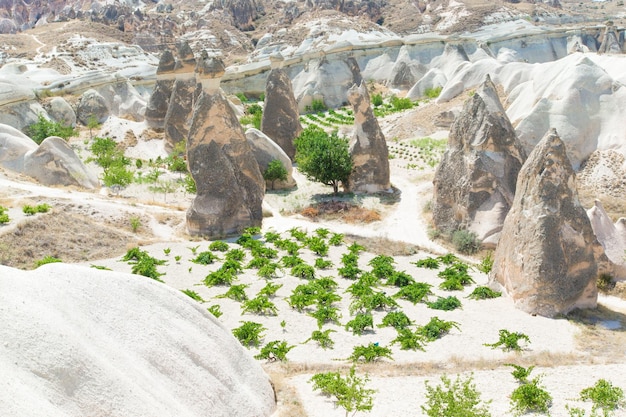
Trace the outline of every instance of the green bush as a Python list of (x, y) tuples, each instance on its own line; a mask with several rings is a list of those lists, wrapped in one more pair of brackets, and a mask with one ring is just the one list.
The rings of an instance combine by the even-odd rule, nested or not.
[(416, 331), (412, 331), (407, 328), (401, 328), (397, 330), (397, 337), (392, 340), (391, 344), (399, 344), (401, 350), (420, 350), (425, 351), (424, 347), (425, 341), (423, 336)]
[(214, 251), (216, 251), (225, 252), (229, 250), (229, 246), (228, 243), (223, 241), (217, 240), (218, 241), (213, 241), (209, 246), (209, 250)]
[(205, 265), (208, 265), (213, 263), (217, 260), (219, 260), (219, 257), (209, 251), (204, 251), (199, 254), (193, 259), (190, 261), (197, 264)]
[(353, 347), (353, 352), (347, 359), (353, 362), (357, 362), (362, 360), (367, 363), (376, 361), (381, 358), (387, 358), (393, 360), (391, 353), (392, 353), (389, 348), (380, 346), (374, 343), (371, 343), (366, 346), (361, 345)]
[(479, 270), (484, 273), (488, 274), (491, 270), (493, 266), (494, 259), (493, 258), (493, 252), (489, 251), (482, 260), (478, 267)]
[(473, 254), (477, 252), (481, 247), (481, 243), (477, 236), (474, 232), (466, 230), (458, 230), (453, 232), (452, 237), (452, 242), (454, 246), (460, 253), (467, 254)]
[(480, 397), (480, 393), (473, 382), (473, 376), (470, 376), (463, 380), (459, 375), (453, 383), (445, 374), (441, 378), (442, 384), (435, 387), (431, 386), (426, 380), (426, 397), (427, 401), (425, 405), (421, 406), (422, 411), (429, 417), (491, 417), (488, 407), (491, 401), (483, 402)]
[(249, 313), (272, 316), (276, 316), (278, 311), (276, 306), (267, 296), (263, 295), (259, 295), (253, 299), (245, 300), (243, 303), (242, 310), (242, 314)]
[(315, 278), (315, 268), (309, 265), (304, 263), (300, 263), (292, 267), (290, 274), (296, 277), (310, 280)]
[(236, 262), (242, 261), (245, 257), (245, 252), (240, 249), (236, 248), (228, 251), (225, 255), (225, 259), (227, 260), (238, 261)]
[(436, 259), (431, 257), (427, 257), (429, 258), (422, 259), (412, 263), (417, 266), (417, 267), (429, 269), (438, 269), (439, 267), (439, 261)]
[(344, 235), (339, 233), (333, 233), (331, 237), (329, 239), (328, 243), (333, 246), (338, 246), (342, 244), (343, 242)]
[(323, 99), (313, 99), (311, 103), (310, 108), (314, 113), (323, 112), (327, 110), (328, 108), (325, 104)]
[(145, 276), (161, 282), (160, 276), (164, 275), (164, 273), (159, 273), (156, 266), (165, 264), (166, 260), (160, 260), (150, 256), (147, 252), (135, 247), (127, 251), (122, 260), (132, 265), (131, 272), (134, 274)]
[(243, 346), (248, 347), (252, 345), (258, 347), (260, 343), (260, 339), (264, 336), (264, 332), (267, 330), (262, 324), (254, 322), (247, 321), (245, 322), (240, 322), (243, 324), (241, 326), (232, 330), (233, 335), (238, 339)]
[(450, 311), (461, 307), (461, 302), (457, 298), (453, 296), (446, 297), (448, 298), (439, 297), (436, 301), (427, 303), (428, 307), (432, 309), (442, 310), (446, 311)]
[(494, 291), (488, 287), (484, 286), (477, 286), (473, 291), (467, 298), (478, 300), (490, 299), (500, 297), (502, 293)]
[[(278, 277), (278, 272), (281, 271), (280, 265), (274, 262), (269, 261), (258, 269), (257, 275), (263, 278), (268, 279), (272, 279)], [(265, 258), (255, 258), (258, 259), (267, 259)]]
[(372, 97), (371, 102), (373, 106), (378, 107), (382, 105), (383, 103), (383, 98), (381, 94), (373, 94)]
[(43, 258), (35, 261), (35, 268), (37, 268), (43, 265), (50, 263), (58, 263), (62, 262), (62, 260), (54, 257), (52, 256), (47, 255)]
[(316, 319), (318, 327), (321, 329), (324, 324), (328, 323), (332, 323), (340, 325), (339, 319), (342, 318), (338, 308), (331, 305), (318, 303), (317, 310), (309, 313), (309, 317), (310, 316)]
[(354, 299), (351, 303), (349, 308), (351, 315), (358, 311), (365, 312), (373, 310), (381, 310), (392, 309), (398, 307), (397, 302), (392, 297), (388, 296), (383, 292), (373, 292), (370, 294), (364, 294)]
[(359, 313), (351, 320), (346, 323), (345, 328), (347, 330), (351, 330), (354, 335), (361, 335), (369, 328), (370, 330), (373, 329), (373, 316), (369, 313)]
[(8, 213), (5, 212), (8, 210), (8, 209), (4, 207), (0, 206), (0, 224), (4, 224), (9, 222), (10, 220)]
[(457, 322), (449, 321), (442, 320), (435, 316), (425, 325), (421, 326), (417, 329), (417, 333), (421, 335), (428, 341), (433, 341), (438, 339), (449, 332), (453, 328), (459, 329), (459, 325)]
[(319, 373), (314, 375), (309, 382), (313, 383), (313, 390), (318, 390), (324, 395), (334, 398), (336, 405), (342, 408), (346, 411), (346, 416), (350, 415), (354, 416), (357, 411), (370, 411), (373, 407), (373, 395), (376, 390), (367, 389), (366, 385), (369, 380), (367, 375), (362, 378), (357, 376), (354, 365), (350, 370), (348, 375), (344, 378), (339, 374), (335, 372)]
[(181, 290), (181, 292), (185, 294), (191, 298), (201, 303), (205, 302), (205, 300), (196, 292), (192, 290), (186, 289), (185, 290)]
[(274, 361), (278, 360), (282, 362), (287, 361), (286, 354), (296, 346), (289, 346), (286, 341), (280, 341), (276, 340), (268, 343), (263, 347), (261, 349), (259, 354), (254, 356), (255, 359), (265, 359), (268, 361)]
[(57, 136), (67, 140), (68, 138), (76, 135), (77, 131), (70, 126), (66, 126), (48, 119), (41, 113), (39, 113), (37, 122), (30, 125), (25, 129), (30, 138), (38, 144), (48, 137), (53, 136)]
[(428, 99), (433, 99), (438, 98), (442, 90), (442, 87), (440, 86), (436, 86), (438, 87), (428, 88), (426, 89), (424, 93), (425, 97), (430, 98)]
[(519, 384), (524, 384), (529, 382), (529, 377), (535, 367), (534, 366), (530, 366), (527, 368), (514, 364), (504, 364), (507, 366), (513, 367), (512, 375), (516, 380)]
[(390, 102), (393, 107), (394, 111), (401, 111), (403, 110), (410, 109), (416, 105), (412, 102), (410, 98), (400, 98), (396, 96), (392, 96), (390, 100)]
[(404, 312), (400, 311), (393, 311), (395, 312), (390, 312), (386, 314), (383, 318), (381, 323), (376, 327), (392, 327), (398, 330), (406, 328), (413, 324), (409, 318)]
[(511, 410), (516, 416), (518, 416), (529, 413), (541, 413), (548, 414), (552, 403), (552, 397), (543, 387), (539, 386), (540, 379), (535, 377), (532, 381), (522, 384), (513, 391), (510, 396)]
[(337, 331), (330, 329), (328, 329), (323, 331), (319, 330), (314, 330), (311, 335), (311, 337), (303, 342), (304, 345), (310, 341), (316, 341), (321, 348), (326, 349), (333, 349), (334, 343), (330, 337), (330, 333)]
[(235, 285), (231, 285), (228, 290), (224, 294), (216, 296), (216, 298), (227, 298), (240, 302), (242, 302), (249, 299), (245, 291), (245, 289), (250, 286), (247, 284), (239, 284)]
[(332, 267), (334, 263), (330, 260), (325, 259), (321, 258), (316, 258), (315, 261), (314, 267), (318, 269), (328, 269)]
[(235, 279), (236, 279), (236, 275), (232, 272), (228, 270), (219, 269), (216, 271), (212, 272), (207, 275), (203, 281), (204, 285), (208, 287), (219, 285), (225, 285), (230, 286)]
[(490, 344), (484, 344), (484, 346), (492, 347), (494, 349), (500, 347), (506, 351), (514, 350), (512, 351), (520, 351), (524, 348), (518, 343), (523, 340), (528, 344), (530, 343), (529, 337), (525, 334), (518, 332), (511, 332), (505, 329), (501, 329), (499, 332), (499, 339), (497, 342)]
[(133, 172), (127, 169), (125, 165), (120, 163), (121, 164), (114, 164), (105, 169), (102, 175), (102, 181), (105, 187), (111, 188), (116, 186), (121, 187), (125, 187), (132, 183), (134, 176)]
[(402, 298), (407, 300), (414, 304), (426, 301), (428, 296), (433, 294), (431, 290), (432, 286), (429, 284), (421, 282), (415, 282), (402, 287), (394, 296), (394, 298)]
[(214, 317), (219, 318), (224, 313), (221, 311), (221, 307), (219, 305), (215, 304), (207, 308), (207, 312), (208, 310)]
[(283, 285), (284, 284), (274, 284), (271, 282), (267, 282), (265, 286), (259, 290), (258, 296), (274, 297), (276, 293)]
[(580, 393), (580, 399), (583, 401), (593, 401), (591, 417), (600, 416), (600, 411), (603, 417), (611, 416), (617, 409), (625, 407), (626, 403), (623, 390), (621, 388), (613, 386), (611, 382), (604, 379), (599, 379), (593, 387), (584, 388)]
[(317, 236), (308, 239), (307, 245), (310, 250), (319, 256), (326, 256), (328, 253), (329, 247), (323, 239)]

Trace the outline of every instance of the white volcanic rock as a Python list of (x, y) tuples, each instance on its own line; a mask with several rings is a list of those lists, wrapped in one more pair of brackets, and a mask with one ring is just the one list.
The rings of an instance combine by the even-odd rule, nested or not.
[(281, 147), (259, 129), (251, 128), (245, 131), (246, 138), (251, 148), (259, 167), (261, 174), (265, 171), (272, 160), (279, 160), (285, 168), (287, 172), (287, 179), (284, 181), (276, 180), (272, 189), (270, 181), (266, 181), (266, 189), (271, 189), (275, 190), (292, 188), (297, 185), (293, 177), (293, 166), (291, 160)]
[(65, 185), (63, 186), (75, 185), (89, 189), (93, 189), (99, 186), (99, 182), (97, 176), (86, 167), (65, 139), (54, 136), (46, 138), (37, 149), (27, 153), (24, 157), (24, 162), (23, 173), (37, 179), (41, 184), (48, 185)]
[(0, 401), (3, 417), (94, 416), (127, 417), (152, 416), (247, 416), (269, 416), (274, 410), (274, 394), (268, 377), (234, 337), (199, 304), (179, 292), (145, 277), (64, 264), (47, 264), (33, 271), (26, 271), (0, 266), (0, 341), (0, 367), (3, 377), (0, 383)]
[[(593, 207), (586, 211), (590, 220), (593, 231), (597, 239), (604, 249), (606, 256), (616, 265), (615, 272), (616, 278), (622, 279), (626, 278), (626, 262), (624, 259), (624, 255), (626, 248), (626, 235), (621, 227), (619, 229), (612, 221), (599, 200), (595, 200)], [(623, 225), (625, 219), (620, 217), (618, 224)]]
[(24, 155), (28, 152), (36, 150), (38, 145), (30, 138), (18, 130), (8, 125), (0, 124), (0, 166), (18, 172), (22, 172), (24, 165)]

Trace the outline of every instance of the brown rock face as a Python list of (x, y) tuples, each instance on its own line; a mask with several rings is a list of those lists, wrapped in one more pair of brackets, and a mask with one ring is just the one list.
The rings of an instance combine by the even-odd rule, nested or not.
[[(239, 233), (245, 227), (260, 226), (262, 221), (262, 203), (265, 183), (239, 121), (227, 100), (218, 89), (205, 88), (195, 104), (187, 144), (187, 152), (189, 168), (197, 187), (197, 195), (187, 213), (187, 229), (190, 234), (218, 238)], [(219, 67), (211, 65), (199, 65), (203, 69)], [(204, 73), (202, 78), (210, 78), (212, 74)]]
[(172, 148), (179, 142), (186, 139), (189, 132), (189, 128), (191, 120), (194, 97), (200, 92), (196, 91), (197, 84), (194, 71), (196, 64), (192, 50), (187, 42), (182, 42), (178, 48), (178, 54), (179, 58), (173, 71), (175, 75), (175, 80), (173, 85), (168, 107), (164, 122), (165, 138), (168, 146)]
[(163, 129), (167, 112), (169, 105), (175, 79), (173, 73), (176, 63), (174, 56), (171, 51), (166, 50), (161, 56), (157, 72), (157, 80), (153, 91), (147, 104), (145, 114), (145, 118), (148, 126), (153, 129), (158, 130)]
[(292, 86), (291, 81), (285, 72), (279, 68), (273, 68), (269, 74), (266, 83), (265, 103), (261, 126), (261, 131), (271, 138), (275, 142), (279, 145), (292, 161), (295, 155), (294, 139), (301, 133), (302, 129), (299, 119), (299, 114), (298, 105), (295, 99)]
[(353, 85), (348, 91), (348, 99), (354, 108), (354, 118), (355, 132), (350, 142), (350, 151), (353, 161), (353, 169), (348, 182), (348, 189), (353, 192), (364, 193), (387, 191), (391, 189), (387, 143), (371, 108), (369, 95), (365, 83), (361, 82), (359, 86)]
[(517, 307), (529, 313), (552, 317), (558, 314), (566, 313), (577, 307), (592, 308), (596, 306), (597, 298), (596, 280), (600, 272), (607, 267), (607, 259), (593, 232), (590, 222), (584, 209), (578, 201), (575, 176), (563, 142), (558, 136), (555, 130), (551, 130), (535, 147), (520, 171), (514, 202), (504, 224), (501, 237), (494, 255), (494, 264), (489, 279), (493, 286), (501, 285), (513, 299)]
[(436, 171), (434, 180), (433, 217), (436, 228), (443, 231), (454, 231), (460, 229), (468, 229), (476, 233), (486, 247), (495, 247), (503, 224), (514, 198), (518, 173), (525, 159), (525, 153), (501, 104), (491, 79), (487, 77), (475, 94), (467, 100), (462, 111), (452, 125), (448, 142), (448, 147)]

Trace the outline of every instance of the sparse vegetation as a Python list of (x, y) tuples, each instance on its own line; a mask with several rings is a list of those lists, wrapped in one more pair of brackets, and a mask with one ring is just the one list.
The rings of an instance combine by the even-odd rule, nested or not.
[(330, 337), (330, 333), (337, 331), (330, 329), (328, 329), (323, 331), (319, 330), (314, 330), (311, 335), (311, 337), (303, 342), (304, 345), (310, 341), (316, 341), (321, 348), (326, 349), (333, 349), (334, 343)]
[(393, 360), (392, 355), (391, 349), (379, 345), (374, 343), (371, 343), (366, 346), (361, 345), (353, 347), (353, 352), (348, 358), (349, 361), (356, 362), (363, 361), (367, 363), (377, 361), (382, 358)]
[(580, 400), (585, 401), (591, 401), (592, 403), (591, 417), (608, 417), (614, 415), (617, 410), (626, 407), (626, 400), (622, 389), (613, 385), (611, 382), (605, 379), (598, 380), (594, 386), (583, 389), (580, 393)]
[(344, 409), (347, 417), (352, 413), (353, 417), (358, 411), (370, 411), (373, 407), (373, 395), (376, 391), (365, 387), (369, 379), (367, 374), (363, 377), (357, 377), (354, 365), (344, 379), (338, 372), (319, 373), (314, 375), (309, 382), (313, 383), (313, 390), (318, 390), (324, 395), (334, 398), (336, 405)]
[(262, 348), (259, 354), (254, 356), (256, 360), (257, 359), (264, 359), (271, 362), (278, 360), (282, 362), (287, 361), (286, 354), (296, 346), (289, 346), (286, 341), (280, 341), (276, 340), (268, 343)]
[(495, 349), (500, 347), (504, 350), (507, 351), (511, 350), (516, 351), (520, 351), (524, 348), (520, 345), (520, 341), (524, 341), (526, 344), (530, 344), (530, 338), (525, 334), (518, 332), (511, 332), (505, 329), (501, 329), (499, 332), (499, 339), (497, 342), (490, 344), (483, 344), (486, 346), (491, 347)]
[(260, 340), (264, 336), (264, 332), (267, 330), (262, 324), (254, 322), (247, 321), (245, 322), (240, 322), (243, 324), (241, 326), (233, 329), (232, 332), (235, 337), (240, 341), (242, 345), (246, 347), (253, 346), (259, 346)]
[(58, 263), (62, 262), (62, 260), (54, 257), (52, 256), (47, 255), (41, 259), (35, 261), (34, 266), (35, 264), (35, 268), (37, 268), (43, 265), (51, 263)]
[(77, 134), (76, 130), (69, 126), (65, 126), (60, 123), (47, 119), (43, 113), (39, 113), (37, 122), (33, 123), (26, 129), (27, 133), (37, 144), (41, 144), (43, 140), (51, 136), (57, 136), (67, 140), (69, 138)]
[(442, 384), (435, 387), (431, 386), (427, 380), (426, 384), (426, 395), (427, 401), (425, 405), (421, 406), (422, 411), (429, 417), (491, 417), (488, 406), (491, 401), (483, 402), (480, 397), (480, 393), (477, 389), (473, 381), (473, 375), (462, 380), (460, 375), (452, 382), (445, 374), (441, 378)]

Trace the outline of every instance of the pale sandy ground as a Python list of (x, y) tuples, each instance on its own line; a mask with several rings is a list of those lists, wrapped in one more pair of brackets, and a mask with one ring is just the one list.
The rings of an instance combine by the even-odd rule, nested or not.
[[(438, 255), (446, 253), (447, 249), (429, 239), (422, 209), (430, 198), (432, 171), (413, 171), (403, 168), (401, 161), (391, 162), (392, 182), (402, 193), (399, 202), (386, 205), (374, 196), (361, 199), (362, 206), (379, 209), (383, 212), (383, 220), (366, 225), (356, 225), (337, 222), (313, 222), (299, 215), (287, 214), (308, 204), (315, 193), (328, 193), (328, 188), (309, 183), (296, 173), (299, 189), (286, 193), (267, 193), (266, 202), (274, 215), (264, 220), (263, 231), (273, 230), (288, 238), (288, 230), (296, 226), (311, 232), (324, 226), (334, 232), (392, 239), (416, 245), (428, 251), (396, 259), (396, 270), (404, 270), (417, 280), (432, 284), (436, 296), (456, 295), (463, 303), (462, 309), (448, 312), (429, 309), (425, 305), (399, 300), (400, 308), (418, 325), (427, 323), (433, 316), (457, 322), (460, 328), (425, 346), (425, 351), (403, 351), (391, 344), (396, 332), (390, 328), (377, 328), (359, 337), (342, 328), (349, 319), (350, 294), (343, 292), (353, 282), (339, 277), (334, 267), (318, 275), (333, 277), (339, 284), (341, 325), (327, 324), (323, 329), (333, 329), (334, 350), (323, 350), (314, 342), (302, 344), (318, 326), (313, 318), (290, 308), (286, 300), (293, 288), (306, 281), (291, 277), (287, 268), (272, 282), (283, 285), (274, 299), (279, 316), (242, 315), (240, 304), (229, 299), (213, 298), (226, 291), (226, 287), (206, 288), (201, 282), (209, 272), (218, 268), (221, 262), (207, 266), (193, 264), (191, 248), (198, 246), (198, 252), (207, 250), (208, 242), (184, 237), (184, 212), (178, 207), (187, 205), (191, 198), (180, 193), (161, 200), (164, 196), (131, 187), (117, 196), (38, 186), (2, 172), (0, 182), (6, 200), (24, 198), (53, 202), (68, 201), (81, 205), (94, 216), (120, 216), (131, 212), (152, 219), (142, 226), (152, 229), (155, 239), (162, 242), (143, 247), (150, 255), (169, 261), (159, 269), (166, 284), (178, 289), (191, 289), (201, 295), (207, 307), (218, 303), (225, 314), (218, 319), (228, 329), (239, 327), (241, 321), (256, 321), (268, 328), (262, 342), (285, 340), (294, 347), (287, 356), (288, 363), (266, 363), (265, 369), (279, 384), (279, 406), (275, 416), (343, 416), (345, 411), (334, 407), (333, 401), (312, 390), (308, 381), (315, 372), (337, 369), (345, 373), (351, 364), (346, 360), (354, 346), (375, 342), (392, 348), (393, 361), (385, 359), (370, 365), (359, 364), (356, 372), (361, 375), (369, 374), (371, 380), (368, 386), (376, 390), (371, 416), (422, 416), (420, 406), (425, 403), (425, 380), (437, 385), (441, 375), (455, 376), (473, 371), (473, 378), (484, 400), (492, 400), (490, 409), (493, 416), (510, 416), (509, 395), (517, 385), (504, 363), (515, 363), (527, 366), (537, 364), (534, 375), (543, 374), (542, 383), (554, 398), (551, 416), (568, 416), (565, 404), (590, 407), (574, 402), (580, 390), (594, 384), (600, 377), (626, 389), (626, 346), (624, 336), (626, 305), (622, 299), (602, 298), (599, 302), (614, 313), (622, 327), (613, 331), (605, 329), (603, 322), (585, 326), (568, 320), (533, 317), (515, 309), (511, 301), (504, 297), (492, 300), (476, 301), (465, 298), (475, 286), (485, 284), (488, 277), (474, 269), (470, 272), (476, 283), (462, 292), (450, 293), (436, 288), (440, 281), (435, 271), (418, 268), (411, 263), (431, 254)], [(532, 341), (522, 353), (508, 353), (483, 346), (497, 341), (499, 329), (526, 333)], [(251, 299), (266, 282), (247, 269), (237, 283), (250, 284), (246, 291)], [(132, 267), (115, 257), (86, 263), (106, 266), (115, 270), (130, 272)], [(338, 267), (347, 248), (343, 245), (331, 248), (328, 258)], [(376, 254), (362, 253), (359, 264), (361, 269), (369, 270), (367, 263)], [(14, 224), (24, 220), (17, 205), (9, 211)], [(315, 256), (308, 249), (301, 249), (301, 256), (312, 265)], [(158, 220), (164, 212), (175, 219), (164, 224)], [(374, 324), (380, 323), (386, 312), (375, 311)], [(390, 296), (398, 290), (393, 287), (380, 287)], [(250, 354), (258, 354), (258, 349), (250, 348)], [(615, 415), (626, 416), (621, 409)], [(249, 252), (243, 264), (251, 259)]]

